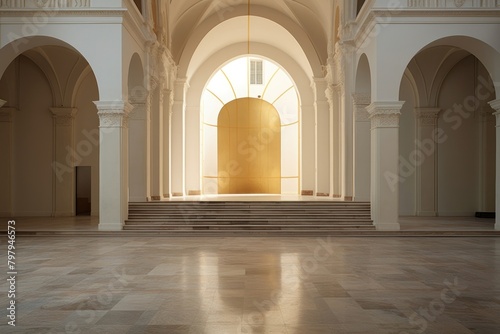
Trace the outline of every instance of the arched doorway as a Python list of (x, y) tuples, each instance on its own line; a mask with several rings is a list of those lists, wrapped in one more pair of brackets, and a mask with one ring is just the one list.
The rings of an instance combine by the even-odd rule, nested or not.
[(400, 124), (401, 128), (399, 141), (400, 153), (400, 189), (399, 210), (401, 216), (473, 216), (478, 213), (489, 213), (495, 211), (495, 120), (489, 102), (495, 99), (494, 84), (486, 67), (475, 55), (464, 49), (444, 44), (425, 48), (410, 61), (401, 82), (400, 99), (406, 101), (401, 111)]
[(253, 193), (298, 194), (300, 185), (300, 103), (298, 93), (293, 81), (283, 68), (271, 61), (260, 57), (244, 56), (231, 61), (217, 70), (205, 87), (201, 102), (202, 126), (202, 166), (203, 194)]
[(268, 102), (261, 99), (251, 98), (240, 98), (232, 101), (225, 105), (219, 114), (217, 127), (218, 137), (218, 194), (281, 194), (281, 123), (279, 114), (274, 106)]
[[(96, 78), (90, 65), (84, 57), (70, 45), (58, 40), (46, 37), (31, 37), (29, 41), (38, 46), (19, 52), (9, 64), (2, 62), (1, 67), (6, 67), (0, 76), (0, 114), (5, 118), (0, 127), (1, 138), (0, 143), (0, 185), (0, 216), (72, 216), (81, 214), (99, 216), (99, 122), (96, 108), (93, 101), (100, 99)], [(5, 46), (2, 51), (9, 50), (11, 46)]]

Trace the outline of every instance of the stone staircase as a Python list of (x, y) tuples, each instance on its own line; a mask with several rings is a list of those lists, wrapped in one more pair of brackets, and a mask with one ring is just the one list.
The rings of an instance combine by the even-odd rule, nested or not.
[(338, 231), (371, 231), (375, 230), (370, 213), (370, 203), (364, 202), (305, 201), (210, 201), (190, 202), (173, 201), (165, 202), (129, 203), (129, 216), (122, 229), (130, 231), (160, 231), (175, 234), (211, 234), (218, 233), (271, 234), (307, 235), (314, 234), (321, 234)]

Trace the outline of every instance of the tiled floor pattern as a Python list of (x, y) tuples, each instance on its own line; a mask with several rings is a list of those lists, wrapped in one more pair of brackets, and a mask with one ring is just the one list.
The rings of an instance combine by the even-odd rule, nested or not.
[[(209, 334), (262, 333), (312, 334), (319, 333), (451, 333), (500, 333), (500, 238), (278, 238), (212, 237), (190, 238), (142, 237), (19, 237), (17, 241), (17, 324), (15, 328), (7, 326), (7, 283), (5, 279), (0, 282), (0, 333), (173, 333), (205, 333)], [(6, 273), (6, 241), (2, 238), (0, 271)]]

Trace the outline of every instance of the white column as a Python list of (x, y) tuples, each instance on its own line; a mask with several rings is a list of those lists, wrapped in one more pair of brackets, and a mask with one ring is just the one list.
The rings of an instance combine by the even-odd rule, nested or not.
[(343, 85), (340, 90), (339, 95), (340, 110), (342, 135), (341, 137), (342, 147), (340, 161), (342, 172), (340, 177), (341, 181), (341, 187), (344, 200), (349, 201), (354, 201), (354, 126), (355, 128), (354, 119), (353, 104), (347, 103), (346, 98), (345, 86)]
[(417, 139), (415, 151), (411, 153), (409, 158), (416, 167), (416, 176), (417, 182), (416, 186), (417, 212), (417, 216), (436, 216), (437, 214), (437, 158), (437, 149), (439, 137), (437, 131), (438, 118), (440, 110), (439, 108), (418, 108), (415, 110), (417, 121)]
[(150, 167), (150, 184), (151, 200), (157, 201), (161, 200), (163, 192), (163, 157), (164, 159), (163, 150), (163, 93), (157, 80), (151, 78), (150, 83), (150, 88), (151, 86), (149, 101), (151, 113), (150, 130), (150, 148), (151, 152)]
[(495, 111), (494, 115), (496, 116), (496, 193), (495, 197), (496, 205), (496, 220), (495, 229), (500, 231), (500, 98), (489, 103)]
[(301, 108), (302, 113), (301, 116), (301, 183), (300, 190), (301, 188), (301, 195), (310, 196), (314, 195), (316, 188), (315, 189), (316, 176), (315, 178), (316, 171), (315, 134), (315, 110), (313, 105), (302, 105)]
[(358, 201), (370, 201), (370, 192), (371, 156), (371, 124), (367, 107), (372, 102), (369, 94), (360, 94), (353, 94), (354, 124), (354, 168), (354, 196), (353, 200)]
[(149, 200), (150, 195), (149, 191), (150, 187), (149, 166), (150, 147), (148, 138), (149, 134), (148, 128), (149, 128), (150, 117), (147, 102), (137, 102), (132, 104), (132, 110), (129, 119), (129, 150), (130, 202), (145, 202)]
[(185, 152), (186, 148), (185, 143), (185, 103), (186, 91), (189, 86), (186, 79), (177, 79), (175, 82), (173, 110), (172, 119), (171, 136), (172, 140), (171, 145), (171, 190), (173, 196), (184, 196), (186, 192), (185, 191)]
[(186, 190), (188, 195), (200, 195), (201, 193), (201, 131), (200, 127), (201, 123), (199, 107), (191, 106), (186, 107)]
[(67, 153), (75, 151), (74, 142), (74, 121), (77, 111), (75, 108), (50, 108), (53, 115), (54, 133), (53, 138), (54, 156), (53, 163), (61, 166), (70, 163), (66, 173), (59, 173), (55, 170), (55, 176), (53, 180), (54, 184), (53, 186), (54, 192), (53, 216), (74, 216), (75, 212), (75, 176), (74, 161), (66, 161)]
[(163, 198), (171, 198), (171, 125), (172, 119), (173, 97), (173, 91), (169, 89), (163, 91), (164, 96), (163, 99), (163, 164)]
[(13, 125), (12, 125), (14, 113), (14, 108), (2, 108), (6, 103), (6, 101), (0, 100), (0, 216), (4, 217), (8, 217), (12, 215), (12, 174), (13, 132)]
[(343, 144), (342, 136), (343, 132), (342, 127), (342, 119), (341, 115), (342, 107), (342, 102), (341, 95), (343, 90), (341, 85), (329, 85), (325, 93), (328, 101), (329, 109), (329, 144), (328, 148), (329, 156), (329, 171), (330, 189), (329, 191), (333, 198), (341, 198), (343, 194), (342, 183), (342, 142)]
[(371, 194), (372, 216), (375, 225), (378, 230), (399, 230), (400, 228), (398, 220), (399, 216), (399, 165), (398, 161), (399, 151), (399, 123), (400, 111), (404, 103), (399, 101), (391, 102), (374, 102), (367, 107), (371, 121)]
[(96, 101), (100, 123), (100, 191), (100, 197), (99, 230), (121, 230), (124, 222), (128, 214), (128, 116), (132, 108), (129, 103), (121, 101)]
[(315, 106), (315, 111), (316, 135), (315, 139), (316, 153), (316, 180), (315, 184), (316, 192), (316, 196), (330, 196), (331, 188), (331, 163), (330, 159), (331, 155), (330, 138), (330, 130), (331, 114), (330, 106), (326, 98), (325, 90), (328, 88), (326, 79), (320, 78), (314, 78)]

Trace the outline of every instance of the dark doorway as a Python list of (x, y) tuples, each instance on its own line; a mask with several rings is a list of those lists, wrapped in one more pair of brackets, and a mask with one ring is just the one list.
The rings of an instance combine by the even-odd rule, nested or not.
[(77, 166), (76, 169), (76, 216), (91, 216), (91, 166)]

